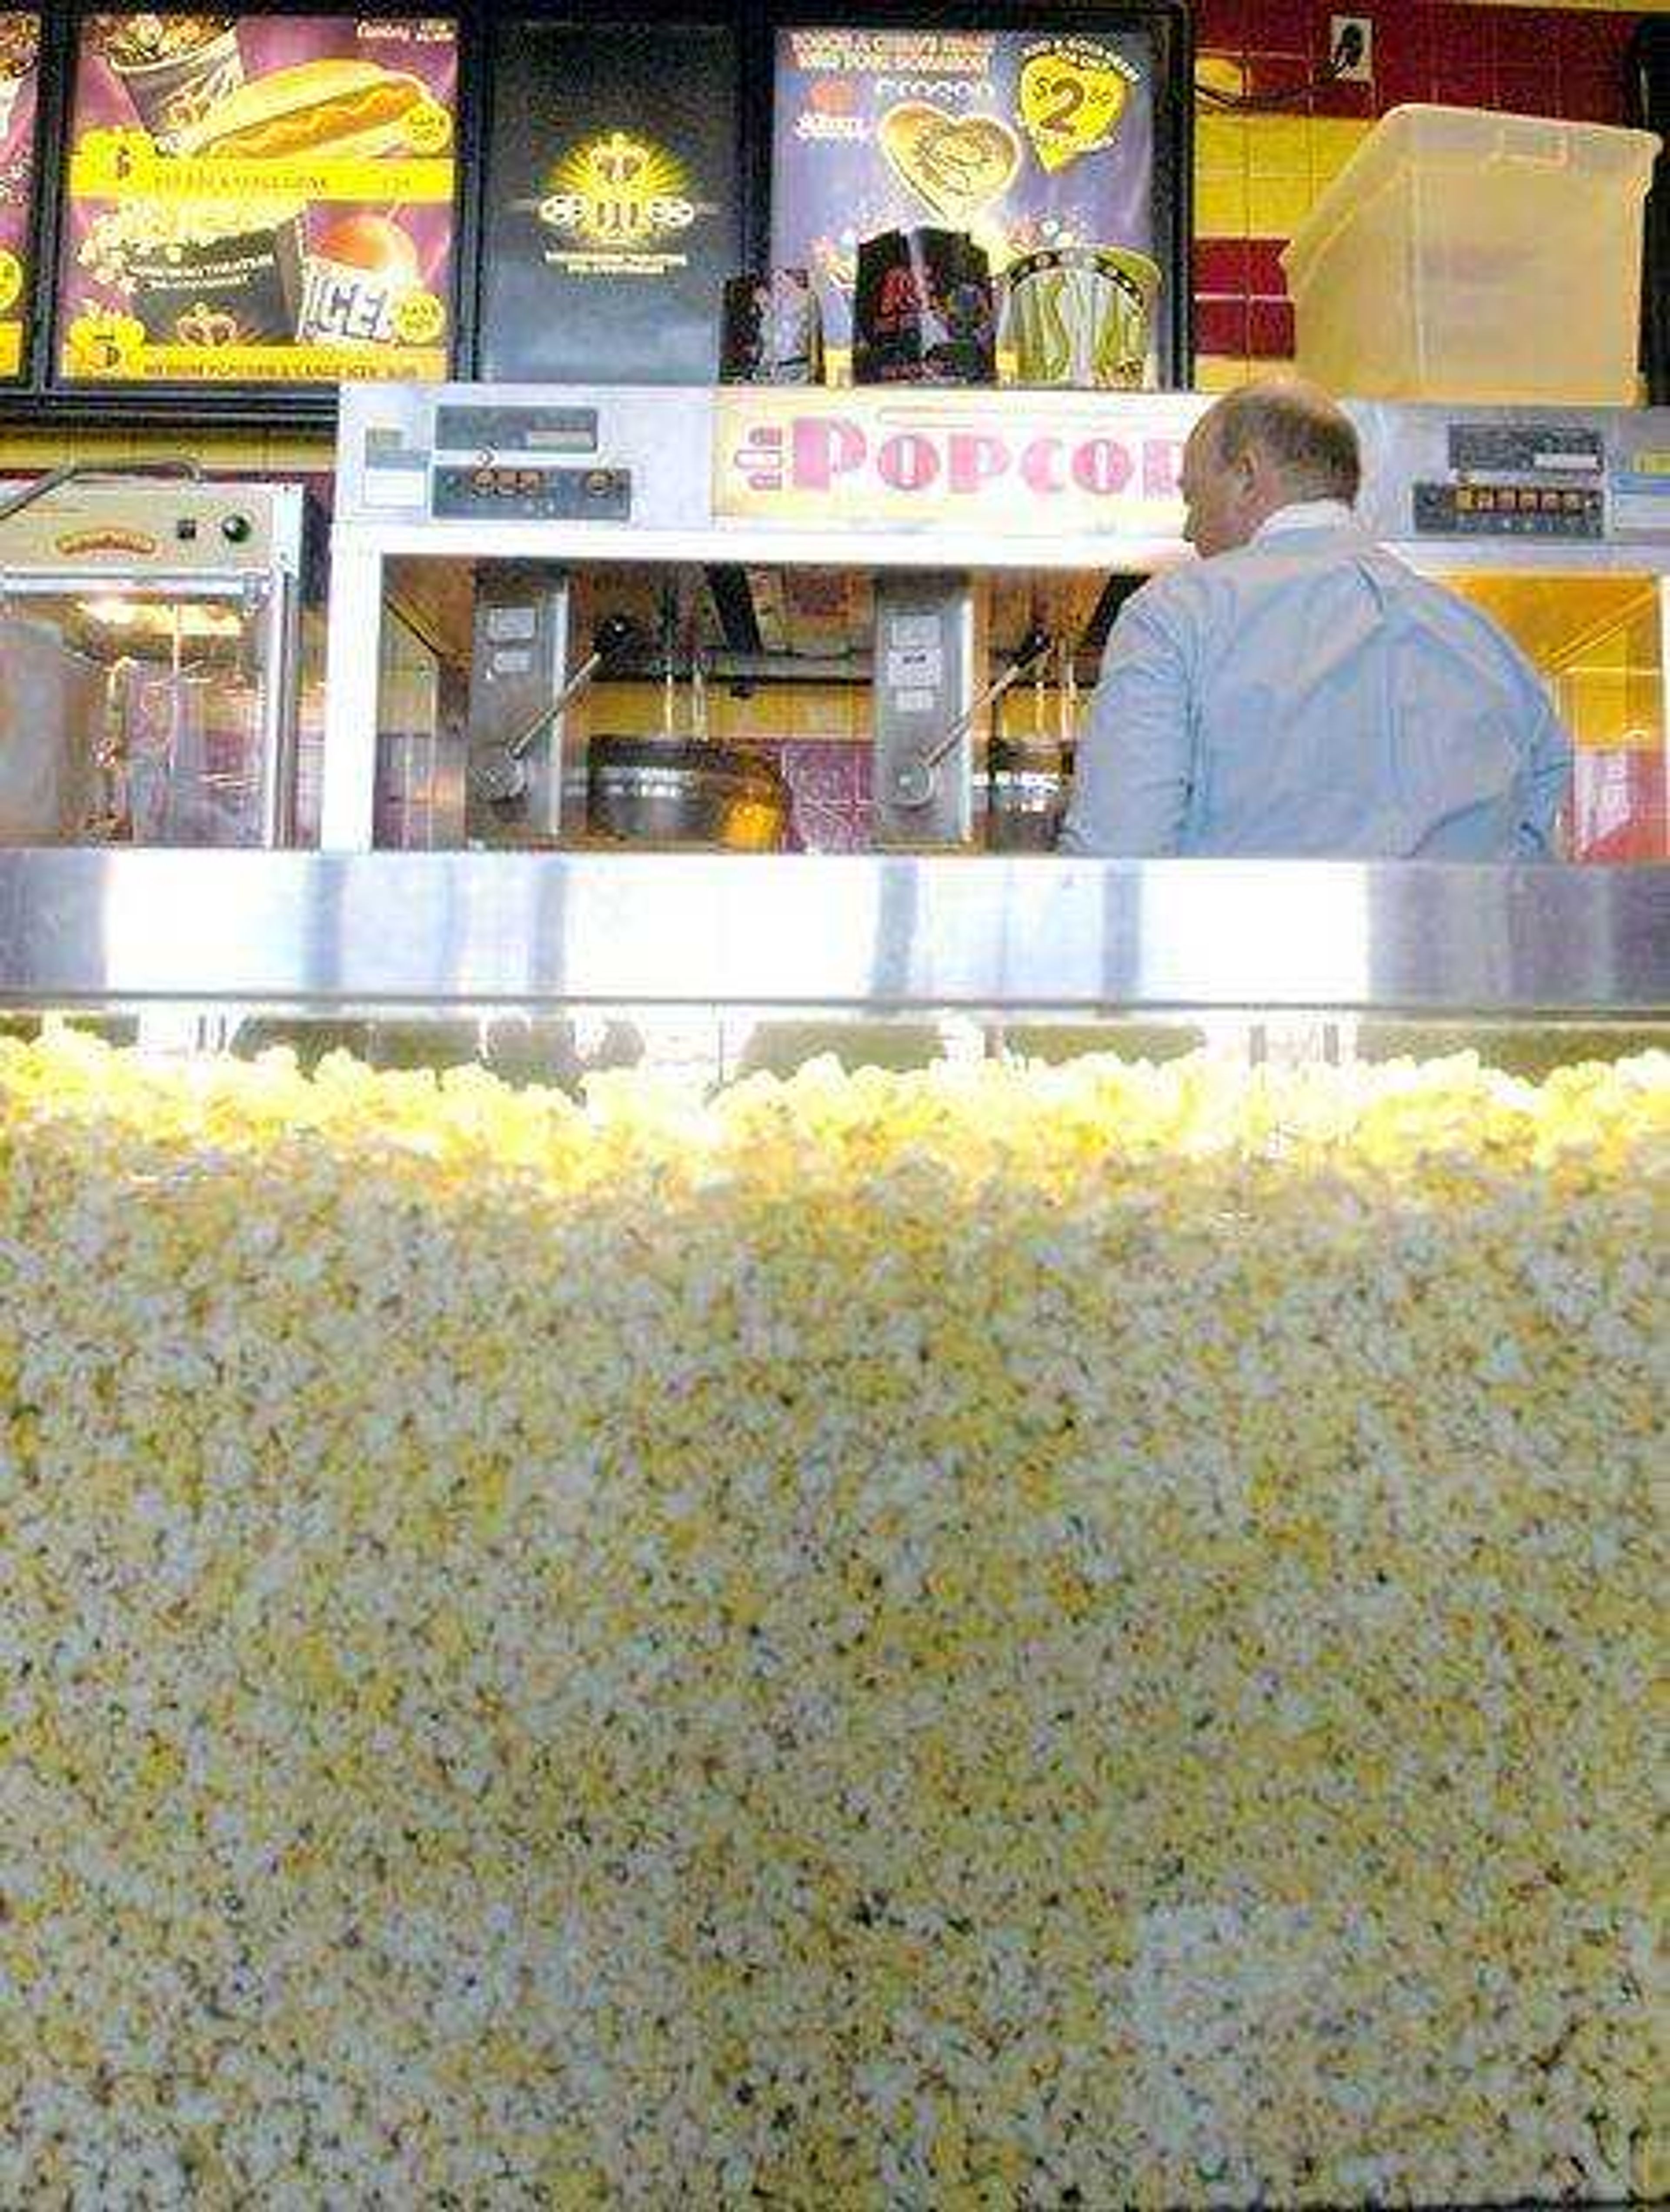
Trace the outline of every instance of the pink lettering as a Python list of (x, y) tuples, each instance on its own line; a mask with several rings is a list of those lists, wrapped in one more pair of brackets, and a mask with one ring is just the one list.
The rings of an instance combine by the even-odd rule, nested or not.
[(899, 433), (889, 438), (878, 449), (876, 458), (877, 471), (884, 483), (893, 489), (909, 492), (923, 489), (933, 484), (940, 471), (940, 458), (930, 438), (917, 433)]
[(860, 429), (833, 417), (796, 418), (792, 436), (792, 481), (798, 489), (828, 491), (836, 477), (850, 473), (862, 465), (868, 445)]
[(1174, 498), (1180, 490), (1182, 441), (1152, 437), (1145, 442), (1143, 462), (1143, 482), (1145, 495), (1155, 498)]
[(1029, 489), (1041, 495), (1059, 495), (1065, 488), (1059, 469), (1062, 441), (1055, 436), (1041, 436), (1030, 442), (1023, 451), (1021, 464), (1021, 474)]
[(949, 440), (948, 484), (952, 493), (975, 494), (982, 484), (1005, 474), (1011, 459), (1007, 446), (997, 436), (969, 432), (953, 432)]
[(1106, 436), (1088, 439), (1075, 449), (1072, 458), (1072, 476), (1079, 489), (1096, 495), (1108, 495), (1119, 492), (1130, 482), (1133, 473), (1133, 459), (1124, 444)]

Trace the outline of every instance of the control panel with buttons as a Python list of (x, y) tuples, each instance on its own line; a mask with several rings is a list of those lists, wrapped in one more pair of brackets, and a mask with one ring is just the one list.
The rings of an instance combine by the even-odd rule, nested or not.
[(507, 524), (545, 535), (586, 524), (657, 531), (685, 527), (712, 514), (713, 394), (699, 387), (574, 389), (525, 385), (388, 385), (371, 382), (343, 387), (335, 525), (397, 527), (430, 520), (447, 525), (446, 540), (461, 546), (465, 524)]
[(586, 404), (442, 401), (436, 409), (429, 511), (437, 518), (525, 521), (622, 521), (632, 519), (631, 469), (610, 463), (601, 450), (598, 409)]
[(173, 476), (89, 477), (61, 484), (8, 518), (5, 532), (6, 569), (28, 572), (37, 567), (77, 573), (264, 575), (276, 567), (289, 570), (302, 556), (295, 548), (298, 530), (312, 541), (325, 526), (307, 501), (288, 498), (286, 487), (244, 481), (179, 483)]
[(1557, 485), (1542, 483), (1448, 483), (1418, 481), (1414, 487), (1414, 527), (1422, 535), (1552, 538), (1567, 540), (1600, 540), (1604, 530), (1603, 492), (1598, 484)]
[(440, 519), (625, 521), (631, 519), (631, 471), (628, 468), (598, 465), (553, 467), (484, 457), (475, 464), (443, 464), (434, 470), (432, 512)]
[(1453, 420), (1443, 433), (1448, 472), (1428, 478), (1418, 470), (1412, 471), (1413, 529), (1418, 535), (1596, 541), (1605, 537), (1606, 434), (1592, 420), (1537, 414), (1520, 417)]

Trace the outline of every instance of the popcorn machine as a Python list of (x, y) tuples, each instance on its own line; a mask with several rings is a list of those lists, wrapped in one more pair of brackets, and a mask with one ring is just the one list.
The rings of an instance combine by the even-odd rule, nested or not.
[[(333, 653), (323, 837), (327, 847), (544, 848), (619, 842), (819, 850), (972, 850), (1049, 845), (1102, 644), (1123, 598), (1151, 572), (1184, 556), (1176, 478), (1182, 442), (1207, 402), (1192, 394), (1015, 391), (652, 390), (531, 386), (356, 388), (344, 393), (333, 554)], [(1665, 674), (1670, 565), (1670, 416), (1660, 410), (1356, 405), (1365, 459), (1363, 520), (1406, 560), (1482, 602), (1542, 669), (1579, 744), (1568, 841), (1573, 858), (1664, 857)], [(432, 720), (418, 730), (367, 641), (398, 622), (423, 639), (469, 706), (450, 731)], [(700, 777), (761, 795), (765, 811), (712, 805), (624, 813), (603, 803), (622, 768), (675, 799)]]
[(310, 841), (316, 833), (322, 708), (324, 536), (320, 517), (299, 487), (202, 482), (194, 467), (143, 465), (124, 470), (67, 468), (0, 495), (0, 843), (274, 847)]

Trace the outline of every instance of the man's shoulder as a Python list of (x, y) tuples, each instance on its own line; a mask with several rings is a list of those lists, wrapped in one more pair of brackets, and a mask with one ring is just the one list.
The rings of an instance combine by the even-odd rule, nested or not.
[(1297, 574), (1314, 575), (1319, 568), (1349, 564), (1379, 549), (1373, 538), (1354, 528), (1297, 532), (1257, 540), (1207, 558), (1185, 562), (1157, 574), (1132, 596), (1127, 605), (1156, 614), (1205, 611), (1224, 599), (1233, 599), (1243, 592), (1276, 590)]
[(1123, 614), (1162, 620), (1199, 608), (1205, 604), (1210, 590), (1205, 580), (1213, 563), (1196, 559), (1183, 562), (1153, 574), (1124, 601)]

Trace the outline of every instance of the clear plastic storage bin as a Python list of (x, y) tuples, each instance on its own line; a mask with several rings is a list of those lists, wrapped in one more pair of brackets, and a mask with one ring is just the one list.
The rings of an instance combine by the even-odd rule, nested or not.
[(1320, 199), (1281, 256), (1296, 307), (1297, 367), (1334, 390), (1363, 397), (1632, 404), (1636, 398), (1643, 207), (1659, 141), (1651, 132), (1467, 109), (1406, 105), (1385, 114)]

